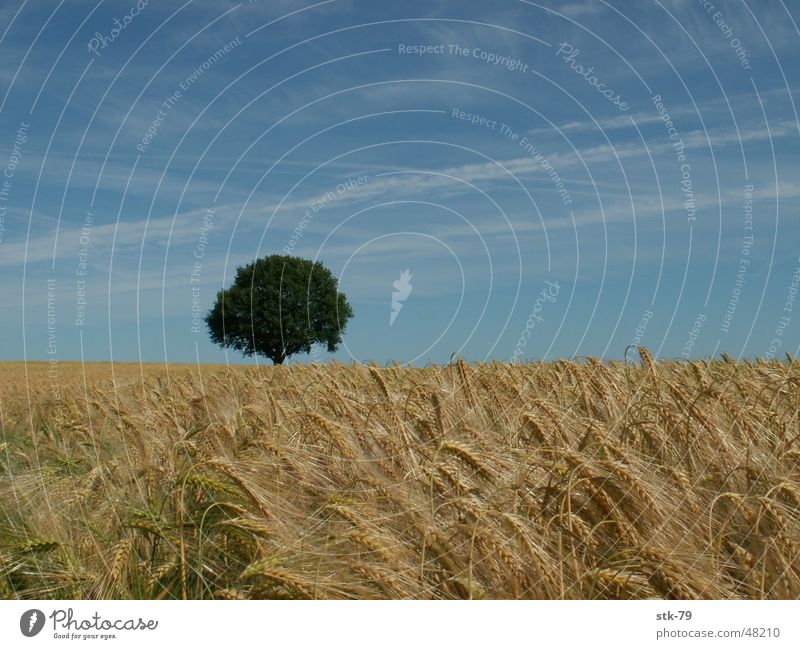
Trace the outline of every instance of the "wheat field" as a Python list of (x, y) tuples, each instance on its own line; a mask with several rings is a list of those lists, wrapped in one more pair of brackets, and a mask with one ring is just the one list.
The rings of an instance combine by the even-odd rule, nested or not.
[(509, 598), (560, 599), (717, 598), (747, 599), (800, 598), (800, 362), (654, 361), (644, 349), (638, 363), (602, 363), (592, 358), (522, 365), (462, 363), (422, 368), (341, 365), (262, 367), (0, 364), (0, 598), (357, 598)]

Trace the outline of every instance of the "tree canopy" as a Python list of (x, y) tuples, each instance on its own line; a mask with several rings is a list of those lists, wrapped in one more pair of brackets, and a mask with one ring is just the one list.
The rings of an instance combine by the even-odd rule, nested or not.
[(293, 256), (271, 255), (238, 268), (233, 285), (218, 292), (216, 302), (205, 318), (212, 342), (221, 346), (234, 349), (249, 357), (260, 353), (279, 365), (290, 356), (301, 352), (310, 353), (313, 344), (323, 344), (329, 352), (334, 352), (342, 341), (342, 334), (353, 313), (344, 294), (339, 292), (336, 277), (320, 262), (314, 262)]

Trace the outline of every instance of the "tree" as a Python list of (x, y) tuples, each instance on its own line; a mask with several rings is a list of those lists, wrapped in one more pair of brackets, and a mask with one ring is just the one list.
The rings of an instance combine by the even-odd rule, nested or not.
[(272, 255), (238, 268), (233, 286), (218, 292), (216, 302), (205, 318), (212, 342), (221, 346), (235, 349), (248, 357), (260, 353), (280, 365), (289, 356), (302, 352), (310, 353), (312, 344), (324, 344), (329, 352), (336, 351), (347, 322), (353, 313), (343, 293), (338, 292), (337, 279), (321, 263), (290, 256)]

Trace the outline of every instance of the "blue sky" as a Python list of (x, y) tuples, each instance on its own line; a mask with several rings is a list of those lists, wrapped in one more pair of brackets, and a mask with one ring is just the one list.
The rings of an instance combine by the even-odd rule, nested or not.
[[(630, 344), (643, 344), (659, 356), (701, 358), (723, 350), (735, 357), (795, 355), (800, 341), (800, 307), (793, 301), (800, 282), (799, 167), (800, 3), (777, 1), (524, 2), (520, 0), (407, 2), (191, 1), (40, 2), (11, 0), (0, 7), (0, 323), (0, 359), (253, 362), (212, 346), (205, 332), (193, 331), (193, 317), (211, 307), (217, 290), (231, 283), (236, 267), (263, 255), (286, 252), (322, 261), (335, 273), (355, 312), (336, 357), (343, 361), (445, 362), (454, 354), (472, 361), (594, 356), (621, 358)], [(394, 284), (407, 268), (412, 278), (393, 308)]]

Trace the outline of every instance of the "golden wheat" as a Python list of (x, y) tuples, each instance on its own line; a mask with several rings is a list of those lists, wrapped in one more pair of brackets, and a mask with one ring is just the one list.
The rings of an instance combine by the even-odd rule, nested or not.
[(207, 367), (61, 364), (62, 386), (52, 386), (47, 364), (0, 364), (0, 598), (800, 598), (800, 365), (796, 362), (657, 362), (642, 349), (640, 365), (586, 359), (514, 366), (498, 363), (419, 368), (360, 366)]

